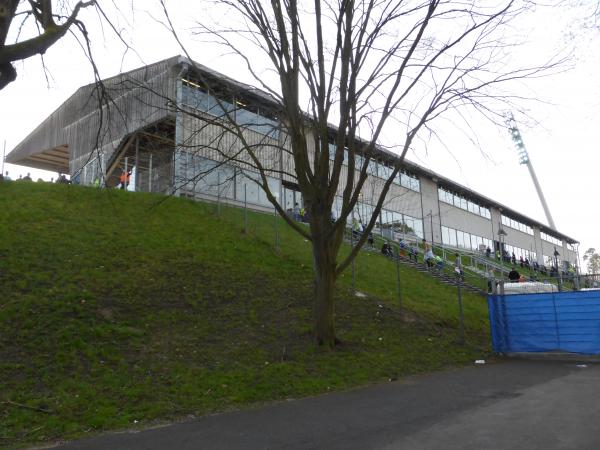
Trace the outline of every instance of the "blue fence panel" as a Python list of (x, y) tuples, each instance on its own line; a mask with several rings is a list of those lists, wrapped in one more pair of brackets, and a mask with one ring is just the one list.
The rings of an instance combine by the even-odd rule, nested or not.
[(571, 292), (527, 294), (509, 295), (492, 295), (488, 297), (488, 302), (493, 349), (497, 352), (536, 352), (559, 351), (589, 354), (600, 354), (600, 291), (573, 291)]

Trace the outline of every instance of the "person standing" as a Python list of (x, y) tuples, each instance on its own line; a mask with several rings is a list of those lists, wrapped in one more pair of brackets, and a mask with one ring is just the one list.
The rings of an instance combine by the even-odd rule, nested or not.
[(121, 191), (126, 189), (127, 177), (127, 172), (124, 170), (123, 169), (119, 178), (120, 186)]
[(357, 240), (361, 232), (360, 224), (356, 218), (353, 218), (352, 221), (352, 230), (353, 238)]
[(120, 183), (120, 189), (125, 190), (127, 190), (127, 188), (130, 182), (131, 174), (133, 172), (123, 170), (121, 175), (119, 179)]
[(487, 276), (488, 293), (493, 293), (494, 286), (495, 282), (495, 275), (493, 267), (488, 269)]
[(434, 256), (433, 252), (430, 247), (426, 250), (424, 257), (425, 260), (427, 264), (428, 268), (432, 268), (434, 265)]
[(462, 262), (461, 257), (459, 253), (455, 253), (455, 259), (454, 263), (455, 269), (456, 274), (462, 278), (464, 274), (462, 266)]

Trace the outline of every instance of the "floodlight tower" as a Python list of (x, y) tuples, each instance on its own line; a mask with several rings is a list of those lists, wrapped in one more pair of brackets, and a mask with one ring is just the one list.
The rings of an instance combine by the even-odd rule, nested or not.
[(552, 229), (556, 229), (556, 227), (547, 204), (540, 185), (534, 170), (532, 163), (530, 159), (514, 117), (512, 113), (508, 113), (506, 116), (506, 123), (518, 153), (520, 164), (525, 164), (528, 168), (542, 205), (549, 224)]

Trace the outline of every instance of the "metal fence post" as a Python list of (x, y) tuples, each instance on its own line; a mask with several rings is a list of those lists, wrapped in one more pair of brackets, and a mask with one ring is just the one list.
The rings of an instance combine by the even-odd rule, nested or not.
[(396, 256), (396, 263), (397, 281), (398, 301), (400, 309), (402, 306), (401, 285), (400, 272), (400, 258), (399, 254), (397, 255)]
[(217, 195), (217, 215), (220, 216), (220, 192), (221, 188), (220, 175), (220, 171), (218, 172)]
[(124, 171), (126, 175), (124, 184), (123, 188), (126, 192), (128, 189), (128, 179), (127, 175), (128, 171), (128, 158), (126, 155), (125, 160), (125, 167)]
[(149, 171), (148, 188), (148, 192), (152, 192), (152, 153), (150, 153), (149, 158)]
[[(350, 251), (352, 252), (354, 248), (354, 209), (352, 212), (352, 221), (350, 229), (351, 241), (351, 247)], [(355, 291), (356, 289), (355, 285), (356, 285), (355, 264), (355, 258), (353, 258), (352, 261), (352, 290)]]
[(461, 282), (462, 284), (461, 278), (459, 274), (457, 274), (457, 283), (458, 299), (459, 309), (460, 331), (460, 340), (461, 344), (465, 344), (465, 336), (464, 315), (462, 299)]
[(137, 187), (140, 185), (139, 180), (139, 135), (136, 135), (135, 148), (135, 171), (134, 176), (135, 174), (134, 183), (134, 191), (137, 192), (139, 188)]
[(279, 241), (278, 222), (278, 214), (276, 209), (274, 206), (274, 218), (275, 238), (275, 248), (277, 252), (279, 249)]
[(248, 221), (247, 202), (247, 184), (244, 184), (244, 233), (247, 234), (248, 232)]

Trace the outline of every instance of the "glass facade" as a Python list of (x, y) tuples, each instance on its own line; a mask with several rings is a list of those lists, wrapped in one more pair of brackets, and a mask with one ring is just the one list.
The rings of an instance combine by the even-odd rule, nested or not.
[[(393, 181), (397, 184), (416, 192), (420, 192), (420, 182), (417, 176), (410, 173), (404, 170), (400, 170)], [(384, 179), (388, 179), (391, 175), (393, 171), (392, 167), (382, 162), (374, 160), (370, 160), (367, 168), (367, 172), (369, 175), (378, 177)], [(361, 170), (364, 163), (364, 157), (360, 155), (355, 155), (355, 170)], [(330, 143), (329, 146), (329, 158), (333, 161), (335, 157), (336, 149), (335, 145)], [(348, 150), (344, 148), (344, 157), (343, 164), (347, 165), (348, 159)]]
[[(422, 239), (424, 237), (423, 224), (423, 220), (415, 217), (390, 210), (382, 209), (375, 226), (382, 229), (389, 230), (395, 233), (407, 235), (413, 235)], [(374, 206), (363, 202), (358, 202), (354, 210), (354, 218), (366, 225), (370, 220), (374, 210)], [(341, 216), (342, 198), (337, 196), (332, 207), (332, 213), (336, 219)], [(350, 221), (353, 219), (351, 214), (348, 219)]]
[(533, 228), (523, 223), (502, 214), (501, 218), (502, 224), (530, 235), (533, 235)]
[(504, 250), (507, 252), (509, 257), (512, 257), (513, 252), (518, 264), (520, 257), (527, 259), (531, 262), (536, 261), (537, 256), (536, 252), (520, 248), (520, 247), (513, 246), (509, 244), (504, 244)]
[(466, 232), (448, 227), (442, 226), (442, 243), (449, 246), (467, 249), (468, 250), (479, 251), (484, 248), (489, 248), (493, 251), (493, 244), (491, 239), (479, 236)]
[(222, 92), (217, 93), (204, 88), (199, 83), (186, 79), (182, 79), (182, 100), (183, 104), (216, 117), (234, 121), (238, 125), (242, 128), (251, 130), (278, 140), (280, 129), (279, 122), (266, 111), (257, 106), (248, 104), (242, 99), (235, 98)]
[[(266, 193), (259, 184), (260, 178), (258, 173), (242, 169), (190, 154), (187, 154), (187, 160), (184, 169), (183, 178), (189, 181), (183, 189), (201, 194), (206, 194), (216, 197), (234, 200), (264, 207), (271, 207), (272, 205), (267, 198)], [(280, 190), (280, 180), (267, 176), (268, 187), (275, 196), (279, 196)]]
[(439, 200), (443, 202), (468, 211), (472, 213), (491, 220), (491, 213), (489, 208), (482, 206), (477, 203), (473, 202), (462, 196), (453, 193), (446, 189), (439, 187), (438, 190), (438, 196)]
[(542, 239), (553, 244), (557, 246), (562, 246), (562, 241), (555, 237), (543, 232), (540, 233)]
[(379, 224), (385, 229), (391, 229), (396, 233), (408, 235), (414, 235), (420, 238), (424, 238), (423, 223), (422, 219), (417, 218), (404, 214), (393, 211), (382, 209), (380, 215), (380, 219)]
[(552, 255), (545, 255), (544, 253), (543, 258), (544, 264), (548, 267), (554, 267), (556, 266), (556, 262), (558, 263), (558, 267), (562, 267), (562, 260), (560, 256), (557, 256), (555, 261), (555, 257)]

